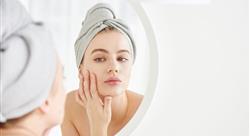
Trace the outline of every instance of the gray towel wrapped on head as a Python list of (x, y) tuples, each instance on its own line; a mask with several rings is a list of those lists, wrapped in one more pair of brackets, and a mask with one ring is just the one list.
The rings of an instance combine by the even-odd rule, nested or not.
[(79, 35), (75, 43), (75, 51), (77, 67), (79, 68), (81, 61), (83, 60), (84, 54), (90, 42), (95, 36), (97, 34), (102, 30), (107, 27), (113, 27), (118, 30), (122, 33), (127, 37), (128, 37), (134, 59), (135, 61), (136, 53), (136, 49), (134, 41), (132, 35), (128, 26), (121, 20), (116, 18), (116, 16), (111, 6), (105, 3), (99, 3), (95, 5), (88, 11), (84, 21), (83, 21), (81, 30)]
[(4, 123), (10, 119), (18, 118), (32, 111), (41, 105), (45, 101), (48, 96), (55, 78), (56, 68), (56, 53), (52, 45), (52, 40), (48, 31), (44, 27), (41, 23), (34, 23), (22, 5), (16, 0), (2, 0), (0, 7), (1, 12), (3, 21), (1, 21), (2, 30), (0, 33), (1, 38), (0, 39), (0, 53), (1, 57), (0, 74), (0, 81), (1, 85), (0, 96), (0, 123)]

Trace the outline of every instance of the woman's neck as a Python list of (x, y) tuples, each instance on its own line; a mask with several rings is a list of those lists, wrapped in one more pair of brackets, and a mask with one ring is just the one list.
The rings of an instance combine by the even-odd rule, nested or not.
[(110, 124), (112, 125), (121, 124), (124, 120), (127, 114), (128, 106), (128, 100), (126, 90), (124, 93), (118, 96), (112, 98), (112, 115), (111, 122)]

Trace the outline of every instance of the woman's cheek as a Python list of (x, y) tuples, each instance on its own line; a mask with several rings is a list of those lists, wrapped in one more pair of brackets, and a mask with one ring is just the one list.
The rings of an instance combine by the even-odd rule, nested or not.
[(126, 79), (127, 84), (129, 84), (131, 74), (132, 70), (131, 72), (131, 67), (128, 67), (126, 71), (125, 77)]

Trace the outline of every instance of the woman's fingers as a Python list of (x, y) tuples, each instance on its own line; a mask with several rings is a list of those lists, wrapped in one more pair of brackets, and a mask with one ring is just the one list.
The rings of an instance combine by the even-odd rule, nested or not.
[(90, 88), (91, 92), (90, 90), (93, 99), (97, 102), (99, 102), (102, 107), (104, 105), (102, 100), (101, 99), (98, 94), (97, 81), (97, 79), (94, 73), (91, 73), (91, 77), (90, 75), (91, 81), (91, 90)]
[(94, 73), (89, 72), (88, 70), (83, 70), (85, 71), (81, 71), (81, 75), (85, 76), (82, 78), (81, 79), (83, 80), (80, 80), (79, 91), (79, 95), (81, 99), (79, 99), (83, 101), (83, 103), (89, 102), (87, 101), (93, 100), (97, 102), (102, 106), (104, 106), (104, 103), (100, 98), (98, 94), (97, 85), (97, 79)]
[(104, 98), (104, 111), (109, 114), (111, 115), (111, 109), (112, 97), (108, 96)]
[(90, 100), (91, 98), (89, 88), (90, 90), (89, 85), (90, 81), (88, 80), (90, 80), (89, 75), (89, 71), (88, 70), (84, 70), (84, 82), (83, 80), (84, 84), (83, 82), (84, 90), (84, 92), (87, 100)]
[(90, 90), (91, 94), (94, 99), (99, 99), (99, 97), (97, 93), (97, 81), (95, 76), (94, 73), (91, 73), (90, 80), (91, 78), (91, 88), (90, 86), (91, 89)]
[(79, 93), (79, 94), (81, 98), (84, 102), (86, 101), (86, 97), (83, 89), (83, 81), (84, 79), (81, 73), (79, 75), (80, 82), (79, 85), (79, 91), (78, 89)]
[(81, 105), (84, 106), (85, 106), (85, 105), (79, 93), (79, 91), (76, 91), (75, 94), (76, 102)]

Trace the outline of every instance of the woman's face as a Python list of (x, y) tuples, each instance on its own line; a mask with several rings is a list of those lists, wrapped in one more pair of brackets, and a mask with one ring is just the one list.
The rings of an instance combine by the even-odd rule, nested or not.
[(121, 33), (116, 30), (109, 30), (107, 31), (103, 31), (97, 34), (94, 38), (90, 43), (90, 44), (86, 50), (84, 57), (83, 63), (81, 67), (92, 72), (96, 75), (98, 92), (102, 96), (111, 96), (113, 97), (123, 93), (128, 87), (133, 60), (132, 51), (127, 38)]

